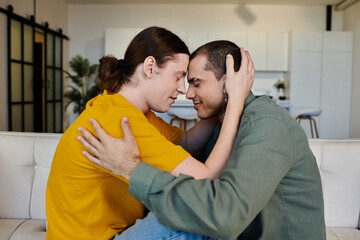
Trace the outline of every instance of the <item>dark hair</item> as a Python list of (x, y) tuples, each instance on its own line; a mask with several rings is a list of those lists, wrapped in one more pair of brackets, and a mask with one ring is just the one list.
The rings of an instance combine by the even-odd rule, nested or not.
[(182, 53), (190, 55), (189, 51), (186, 45), (178, 36), (166, 29), (159, 27), (149, 27), (137, 34), (130, 43), (125, 53), (124, 60), (119, 60), (112, 56), (111, 55), (105, 56), (98, 61), (100, 62), (99, 69), (99, 78), (101, 87), (110, 93), (114, 93), (118, 92), (123, 84), (129, 82), (131, 77), (134, 73), (138, 65), (143, 62), (149, 56), (153, 56), (155, 59), (158, 66), (162, 68), (168, 60), (172, 59), (174, 54)]
[(206, 67), (205, 65), (205, 70), (209, 70), (213, 72), (218, 80), (226, 73), (226, 58), (227, 54), (231, 54), (234, 59), (234, 71), (238, 71), (240, 67), (241, 59), (240, 49), (235, 43), (228, 41), (223, 40), (221, 41), (213, 41), (201, 46), (192, 53), (190, 57), (190, 61), (199, 55), (206, 56), (207, 60)]

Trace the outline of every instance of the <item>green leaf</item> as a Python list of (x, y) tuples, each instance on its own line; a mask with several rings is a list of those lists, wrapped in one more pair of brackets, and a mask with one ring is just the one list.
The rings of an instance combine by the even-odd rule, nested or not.
[[(70, 103), (75, 103), (73, 111), (80, 114), (85, 108), (88, 101), (99, 94), (101, 92), (97, 78), (98, 64), (94, 64), (90, 66), (89, 60), (79, 55), (77, 55), (71, 59), (69, 63), (70, 68), (75, 74), (65, 71), (66, 77), (72, 80), (69, 87), (71, 89), (64, 93), (64, 97), (67, 98), (65, 109), (69, 106)], [(94, 85), (90, 86), (92, 82), (96, 83)], [(84, 89), (84, 85), (87, 89)]]
[(98, 64), (95, 64), (90, 66), (89, 71), (87, 76), (89, 77), (97, 72)]

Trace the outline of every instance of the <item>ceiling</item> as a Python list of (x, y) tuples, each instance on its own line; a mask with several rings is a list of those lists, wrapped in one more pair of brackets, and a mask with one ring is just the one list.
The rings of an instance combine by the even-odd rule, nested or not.
[(343, 0), (64, 0), (70, 4), (241, 4), (239, 3), (246, 4), (262, 4), (267, 5), (265, 4), (278, 5), (316, 5), (321, 6), (332, 5), (336, 5)]

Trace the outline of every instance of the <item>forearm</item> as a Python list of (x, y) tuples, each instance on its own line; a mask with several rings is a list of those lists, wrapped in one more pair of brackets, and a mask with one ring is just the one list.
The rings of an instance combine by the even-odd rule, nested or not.
[(226, 164), (232, 150), (233, 144), (235, 140), (237, 132), (238, 125), (243, 106), (240, 100), (237, 104), (228, 103), (227, 110), (223, 122), (223, 126), (221, 130), (220, 136), (216, 142), (216, 144), (209, 156), (204, 163), (202, 163), (193, 157), (191, 155), (187, 158), (174, 169), (171, 173), (173, 176), (177, 177), (181, 174), (192, 176), (196, 179), (200, 179), (209, 178), (214, 179), (219, 177), (223, 169)]
[(241, 114), (243, 109), (244, 100), (240, 100), (237, 102), (233, 101), (229, 101), (227, 105), (223, 122), (219, 137), (211, 153), (205, 163), (205, 166), (208, 168), (210, 176), (209, 177), (214, 179), (219, 177), (230, 156), (237, 133), (239, 123)]
[[(151, 166), (149, 168), (137, 169), (140, 172), (134, 174), (135, 179), (136, 175), (147, 176), (152, 171), (148, 169), (152, 167), (155, 171), (151, 178), (146, 179), (147, 190), (139, 186), (136, 180), (131, 179), (130, 184), (130, 192), (137, 199), (144, 202), (149, 209), (154, 212), (160, 223), (174, 230), (186, 231), (223, 239), (228, 239), (233, 238), (240, 234), (251, 222), (258, 214), (265, 205), (273, 193), (288, 165), (284, 164), (276, 164), (280, 167), (277, 172), (266, 172), (260, 176), (255, 166), (252, 168), (247, 168), (248, 174), (242, 174), (239, 169), (226, 169), (221, 179), (216, 179), (212, 181), (208, 179), (194, 181), (191, 177), (184, 175), (175, 178), (170, 175)], [(137, 195), (133, 190), (138, 188)], [(239, 167), (248, 167), (249, 165)]]
[[(181, 175), (177, 178), (144, 163), (138, 166), (131, 178), (129, 188), (131, 194), (139, 201), (143, 201), (148, 208), (154, 212), (160, 222), (171, 229), (192, 232), (219, 238), (233, 238), (243, 231), (267, 203), (282, 178), (290, 168), (292, 159), (292, 142), (285, 128), (281, 129), (279, 125), (273, 126), (276, 130), (276, 137), (268, 133), (267, 128), (260, 128), (261, 124), (254, 124), (254, 128), (249, 130), (257, 139), (252, 138), (247, 134), (242, 135), (241, 143), (236, 148), (230, 158), (228, 167), (224, 171), (220, 179), (211, 180), (207, 179), (196, 181), (189, 176)], [(255, 127), (260, 129), (257, 131), (252, 131)]]
[[(224, 206), (232, 206), (237, 203), (225, 192), (231, 189), (218, 180), (214, 181), (207, 179), (195, 181), (189, 176), (183, 175), (176, 178), (145, 163), (141, 163), (135, 170), (130, 182), (129, 189), (131, 194), (137, 199), (145, 204), (147, 208), (153, 211), (160, 223), (174, 230), (197, 233), (208, 236), (220, 238), (229, 238), (229, 231), (223, 228), (232, 227), (230, 223), (240, 216), (232, 216), (231, 208)], [(146, 176), (147, 180), (146, 182), (142, 180), (138, 181), (140, 176)], [(234, 237), (237, 233), (233, 232), (230, 237)], [(154, 180), (156, 184), (150, 184)], [(223, 197), (219, 198), (220, 194)], [(164, 191), (161, 191), (162, 187)]]

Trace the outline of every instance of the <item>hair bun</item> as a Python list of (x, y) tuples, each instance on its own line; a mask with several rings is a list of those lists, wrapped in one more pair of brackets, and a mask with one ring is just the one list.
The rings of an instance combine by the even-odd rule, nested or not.
[(124, 64), (124, 60), (123, 59), (119, 59), (117, 63), (116, 68), (117, 70), (122, 69), (122, 68)]

